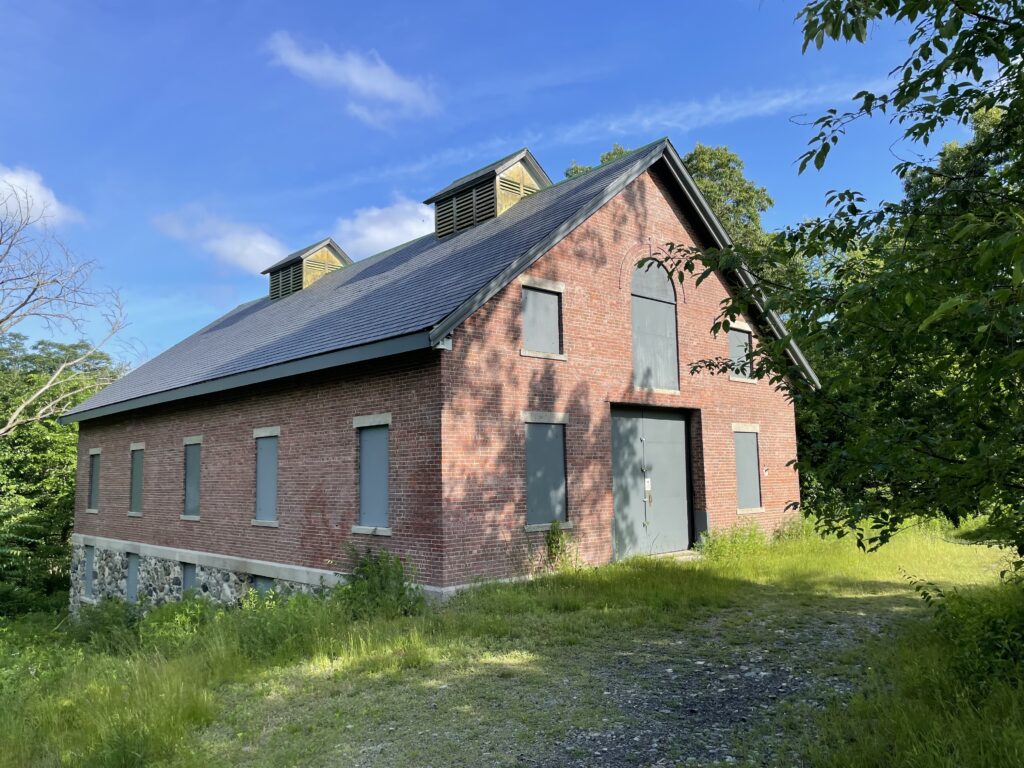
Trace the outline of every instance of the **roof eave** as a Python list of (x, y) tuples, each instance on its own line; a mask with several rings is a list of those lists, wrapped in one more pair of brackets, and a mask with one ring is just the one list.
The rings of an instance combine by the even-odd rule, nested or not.
[(216, 393), (369, 360), (430, 348), (432, 344), (429, 333), (424, 330), (371, 343), (295, 360), (151, 394), (107, 405), (61, 415), (57, 420), (62, 424), (86, 421), (106, 416)]

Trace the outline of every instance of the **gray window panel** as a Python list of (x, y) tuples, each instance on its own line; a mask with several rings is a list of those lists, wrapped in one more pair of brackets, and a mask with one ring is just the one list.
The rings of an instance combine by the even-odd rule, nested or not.
[(274, 581), (272, 578), (263, 576), (253, 576), (252, 579), (253, 588), (262, 595), (264, 595), (273, 590)]
[(522, 291), (523, 346), (527, 351), (561, 354), (561, 294), (524, 287)]
[(388, 488), (389, 458), (388, 454), (389, 430), (387, 426), (362, 427), (359, 432), (359, 525), (386, 528), (389, 524), (389, 492)]
[(95, 554), (95, 547), (86, 545), (84, 548), (84, 592), (87, 597), (92, 597), (94, 593)]
[(143, 492), (144, 450), (138, 449), (131, 451), (130, 497), (129, 506), (129, 511), (142, 513), (143, 507)]
[(632, 317), (634, 384), (643, 387), (674, 390), (679, 388), (678, 369), (678, 348), (676, 330), (676, 306), (670, 303), (634, 296), (632, 300)]
[(561, 424), (527, 423), (526, 427), (527, 519), (527, 524), (540, 524), (566, 520), (565, 427)]
[(631, 291), (633, 295), (657, 300), (674, 304), (676, 299), (671, 277), (663, 267), (655, 262), (650, 262), (634, 270), (631, 283)]
[(754, 432), (735, 432), (734, 437), (736, 460), (737, 493), (738, 507), (743, 509), (761, 508), (760, 471), (759, 467), (758, 434)]
[(278, 440), (276, 436), (256, 438), (256, 503), (255, 516), (257, 520), (273, 521), (277, 519), (277, 498), (278, 450)]
[(127, 560), (126, 597), (129, 602), (136, 602), (138, 597), (139, 554), (133, 553), (127, 553)]
[(751, 372), (751, 332), (733, 328), (728, 331), (729, 348), (733, 369), (737, 375), (749, 376)]
[(181, 580), (182, 586), (182, 591), (194, 590), (196, 587), (196, 565), (192, 563), (183, 563), (181, 564), (182, 568)]
[(184, 465), (184, 514), (192, 516), (200, 516), (200, 481), (202, 444), (190, 444), (184, 446), (185, 450)]
[(89, 481), (88, 504), (88, 509), (99, 509), (100, 491), (100, 480), (101, 458), (101, 454), (91, 454), (89, 458)]

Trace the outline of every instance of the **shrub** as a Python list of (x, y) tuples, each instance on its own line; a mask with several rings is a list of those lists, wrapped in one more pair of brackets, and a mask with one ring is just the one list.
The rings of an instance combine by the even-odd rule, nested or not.
[(555, 570), (567, 570), (578, 566), (578, 557), (574, 557), (574, 553), (571, 549), (571, 539), (567, 531), (563, 528), (558, 520), (554, 520), (544, 537), (546, 553), (546, 559), (548, 567)]
[(192, 594), (179, 601), (165, 603), (150, 610), (144, 618), (139, 622), (138, 629), (140, 640), (146, 645), (166, 651), (181, 648), (194, 641), (201, 629), (213, 621), (224, 609), (207, 599)]
[(396, 556), (384, 551), (375, 554), (368, 551), (362, 555), (353, 549), (349, 552), (354, 563), (349, 583), (337, 593), (345, 603), (354, 619), (376, 616), (391, 618), (420, 612), (424, 604), (423, 591), (408, 581), (402, 561)]
[(936, 629), (951, 651), (950, 666), (972, 694), (984, 694), (994, 680), (1008, 681), (1016, 685), (1024, 684), (1024, 587), (1018, 583), (1007, 583), (997, 588), (980, 592), (953, 592), (936, 601)]
[(78, 641), (87, 643), (97, 649), (110, 653), (122, 653), (137, 646), (139, 637), (138, 628), (142, 615), (142, 609), (138, 603), (129, 603), (118, 599), (104, 598), (95, 605), (83, 605), (76, 620), (72, 621), (69, 626), (69, 634)]
[(763, 530), (754, 523), (742, 524), (723, 531), (705, 532), (698, 543), (697, 548), (706, 559), (713, 562), (729, 561), (750, 558), (764, 553), (768, 545), (768, 540)]

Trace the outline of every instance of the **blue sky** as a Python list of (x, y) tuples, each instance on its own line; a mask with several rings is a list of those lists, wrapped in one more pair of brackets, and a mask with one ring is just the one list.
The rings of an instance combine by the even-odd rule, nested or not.
[(766, 223), (775, 228), (821, 212), (824, 192), (835, 187), (856, 187), (873, 197), (896, 196), (899, 188), (891, 173), (898, 130), (879, 120), (859, 127), (823, 171), (797, 177), (795, 163), (811, 132), (793, 117), (812, 118), (866, 86), (880, 86), (905, 49), (898, 29), (876, 28), (868, 46), (838, 46), (802, 55), (796, 3), (747, 0), (600, 5), (545, 2), (418, 4), (311, 2), (68, 3), (0, 1), (4, 44), (0, 49), (0, 175), (23, 186), (49, 205), (51, 224), (78, 256), (97, 261), (97, 282), (122, 292), (137, 360), (154, 355), (239, 303), (267, 290), (259, 271), (285, 253), (330, 234), (357, 259), (412, 237), (430, 226), (430, 211), (418, 203), (449, 181), (526, 144), (555, 179), (572, 160), (590, 164), (615, 141), (631, 148), (667, 134), (682, 153), (698, 142), (729, 146), (745, 160), (748, 176), (768, 188), (777, 202)]

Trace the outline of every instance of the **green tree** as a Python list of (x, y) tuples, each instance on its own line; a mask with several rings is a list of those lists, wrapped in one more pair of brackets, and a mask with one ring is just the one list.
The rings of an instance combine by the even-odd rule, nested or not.
[[(600, 165), (603, 165), (627, 154), (631, 151), (616, 143), (611, 149), (600, 156)], [(564, 174), (566, 178), (572, 178), (592, 170), (598, 166), (580, 165), (574, 159), (566, 170)]]
[[(0, 441), (0, 584), (4, 585), (1, 601), (10, 610), (67, 587), (70, 537), (72, 524), (77, 450), (77, 429), (73, 426), (63, 426), (52, 420), (39, 420), (24, 424)], [(67, 345), (43, 341), (28, 348), (24, 335), (8, 334), (0, 338), (0, 420), (50, 377), (65, 360), (79, 358), (90, 346), (85, 343)], [(83, 380), (106, 380), (118, 371), (108, 356), (96, 353), (87, 357), (74, 372)], [(67, 402), (69, 407), (86, 396), (81, 394)]]
[[(853, 111), (829, 110), (820, 120), (800, 167), (821, 167), (855, 123), (883, 112), (903, 128), (906, 140), (926, 145), (944, 125), (973, 124), (974, 136), (965, 146), (948, 145), (931, 161), (899, 162), (894, 169), (904, 183), (904, 198), (871, 208), (855, 190), (836, 191), (828, 195), (829, 215), (787, 229), (755, 269), (800, 260), (815, 266), (803, 284), (765, 284), (760, 288), (738, 292), (719, 318), (722, 326), (755, 303), (778, 309), (790, 319), (823, 381), (816, 392), (793, 371), (785, 354), (786, 340), (760, 344), (754, 375), (773, 377), (796, 399), (800, 421), (805, 498), (830, 532), (854, 532), (863, 546), (882, 545), (912, 516), (942, 516), (955, 521), (987, 511), (999, 518), (1007, 538), (1024, 558), (1024, 303), (1024, 116), (1022, 109), (1024, 18), (1020, 2), (1000, 3), (987, 0), (817, 0), (801, 11), (806, 46), (822, 46), (826, 40), (865, 41), (871, 23), (908, 22), (910, 55), (894, 71), (889, 92), (860, 92)], [(691, 253), (678, 250), (677, 269), (702, 281), (716, 269), (740, 265), (738, 251)], [(727, 370), (727, 360), (698, 362), (695, 369)]]

